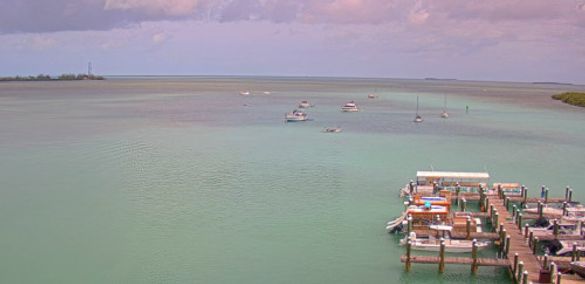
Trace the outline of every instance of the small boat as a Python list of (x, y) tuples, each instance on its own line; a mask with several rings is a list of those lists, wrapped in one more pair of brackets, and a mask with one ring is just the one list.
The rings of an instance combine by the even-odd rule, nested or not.
[(342, 129), (337, 127), (333, 128), (325, 128), (323, 132), (328, 133), (338, 133), (342, 131)]
[(265, 95), (269, 95), (272, 93), (269, 91), (264, 91), (263, 94)]
[(577, 274), (582, 277), (585, 277), (585, 262), (576, 261), (570, 263), (570, 269)]
[(251, 92), (249, 91), (240, 91), (240, 95), (243, 96), (247, 96), (251, 95)]
[(423, 118), (419, 115), (418, 111), (419, 107), (419, 98), (417, 95), (417, 100), (416, 115), (414, 121), (416, 123), (421, 123), (423, 122)]
[(378, 97), (376, 94), (368, 94), (368, 99), (374, 99)]
[(300, 108), (309, 108), (313, 106), (314, 105), (310, 104), (307, 100), (304, 100), (300, 102), (298, 106)]
[(444, 103), (444, 105), (443, 110), (441, 114), (441, 118), (444, 118), (445, 119), (449, 117), (449, 115), (447, 111), (446, 110), (446, 105), (447, 99), (445, 94)]
[[(405, 245), (410, 238), (411, 244), (411, 249), (415, 250), (428, 251), (439, 252), (441, 245), (441, 240), (433, 237), (426, 239), (417, 238), (415, 232), (411, 232), (409, 237), (402, 239), (400, 242), (401, 245)], [(445, 252), (456, 253), (470, 253), (473, 249), (473, 241), (469, 240), (460, 240), (444, 239), (445, 245)], [(490, 243), (485, 241), (477, 241), (478, 250), (482, 250), (488, 247)], [(435, 229), (444, 230), (449, 230), (450, 226), (446, 226), (442, 225), (441, 227), (434, 227)]]
[(308, 120), (308, 115), (304, 112), (296, 109), (291, 112), (285, 114), (285, 121), (288, 122), (297, 122), (304, 121)]
[(341, 107), (341, 111), (344, 112), (358, 112), (359, 110), (358, 106), (357, 105), (354, 101), (349, 101), (351, 102), (348, 102)]

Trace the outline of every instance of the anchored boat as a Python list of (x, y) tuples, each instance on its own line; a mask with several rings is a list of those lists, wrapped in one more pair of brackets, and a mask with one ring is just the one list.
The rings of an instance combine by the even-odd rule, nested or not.
[(285, 114), (285, 121), (288, 122), (297, 122), (304, 121), (308, 120), (308, 115), (304, 112), (296, 109), (291, 112)]
[(344, 112), (358, 112), (359, 110), (358, 106), (357, 105), (354, 101), (349, 101), (351, 102), (348, 102), (341, 107), (341, 111)]

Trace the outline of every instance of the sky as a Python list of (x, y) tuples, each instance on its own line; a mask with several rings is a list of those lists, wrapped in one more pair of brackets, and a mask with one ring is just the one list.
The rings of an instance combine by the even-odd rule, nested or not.
[(505, 81), (553, 81), (585, 84), (585, 0), (312, 0), (22, 0), (0, 0), (0, 76), (72, 73), (84, 73), (90, 60), (95, 73), (105, 75), (227, 75), (322, 76), (412, 78), (429, 77)]

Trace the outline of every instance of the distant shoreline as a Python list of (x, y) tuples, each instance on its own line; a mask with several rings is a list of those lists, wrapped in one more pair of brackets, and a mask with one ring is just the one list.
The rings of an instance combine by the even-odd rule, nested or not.
[(104, 80), (106, 79), (102, 76), (90, 74), (63, 74), (56, 77), (52, 77), (49, 75), (42, 74), (35, 76), (24, 76), (4, 77), (0, 77), (0, 82), (23, 81), (72, 81), (93, 80)]

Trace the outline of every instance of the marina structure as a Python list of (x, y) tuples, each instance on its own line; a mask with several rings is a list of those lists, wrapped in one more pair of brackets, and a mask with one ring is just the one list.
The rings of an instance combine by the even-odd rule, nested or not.
[[(404, 263), (406, 271), (410, 271), (413, 264), (436, 264), (440, 273), (444, 272), (448, 265), (469, 265), (472, 273), (476, 273), (479, 267), (484, 266), (501, 267), (507, 269), (514, 283), (570, 283), (585, 281), (568, 273), (585, 274), (585, 266), (580, 261), (581, 254), (585, 255), (585, 218), (579, 218), (580, 214), (573, 214), (571, 218), (561, 219), (570, 212), (581, 211), (574, 209), (576, 202), (572, 200), (572, 188), (566, 187), (564, 198), (550, 198), (548, 189), (543, 185), (539, 198), (528, 198), (528, 188), (517, 183), (495, 183), (491, 190), (487, 188), (488, 173), (419, 172), (415, 184), (412, 180), (400, 193), (407, 198), (405, 212), (398, 218), (388, 223), (394, 231), (401, 225), (405, 237), (401, 242), (405, 247), (405, 253), (400, 259)], [(428, 251), (436, 251), (438, 255), (414, 255), (412, 251), (420, 250), (420, 238), (428, 237), (433, 245)], [(479, 257), (478, 252), (488, 241), (493, 241), (495, 249), (495, 257)], [(489, 231), (476, 230), (477, 222), (473, 219), (483, 220)], [(478, 202), (479, 211), (474, 212), (466, 205), (470, 201)], [(466, 257), (452, 257), (445, 254), (450, 252), (471, 253)], [(562, 209), (553, 213), (544, 209), (555, 205)], [(560, 253), (555, 256), (549, 255), (556, 244), (561, 244), (561, 248), (553, 253)], [(422, 202), (426, 204), (419, 212), (411, 210)], [(523, 212), (523, 208), (535, 204), (537, 209)], [(437, 225), (451, 228), (440, 233), (436, 229)], [(429, 217), (419, 218), (424, 214), (433, 216), (430, 222), (423, 222)], [(444, 210), (439, 214), (433, 214), (440, 205)], [(464, 190), (477, 187), (477, 191), (464, 191)], [(541, 227), (544, 221), (551, 224)]]

